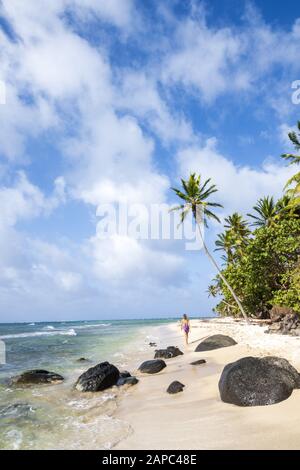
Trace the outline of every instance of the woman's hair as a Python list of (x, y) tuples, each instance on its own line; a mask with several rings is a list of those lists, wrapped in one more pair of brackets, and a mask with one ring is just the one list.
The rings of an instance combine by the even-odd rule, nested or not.
[(187, 320), (188, 319), (186, 314), (183, 314), (183, 319)]

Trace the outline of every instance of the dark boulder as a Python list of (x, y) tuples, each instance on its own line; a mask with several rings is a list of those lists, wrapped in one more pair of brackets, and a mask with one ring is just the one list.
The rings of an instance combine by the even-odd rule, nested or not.
[(77, 381), (75, 385), (76, 389), (82, 392), (95, 392), (104, 390), (117, 384), (118, 380), (120, 376), (119, 370), (113, 365), (107, 362), (103, 362), (89, 369), (80, 376)]
[(275, 357), (265, 357), (261, 358), (255, 357), (246, 357), (234, 362), (226, 365), (222, 372), (219, 384), (219, 390), (222, 401), (240, 406), (259, 406), (275, 404), (288, 398), (291, 394), (294, 388), (300, 388), (300, 379), (297, 371), (286, 359)]
[(153, 374), (160, 372), (160, 371), (166, 367), (166, 363), (162, 360), (158, 359), (153, 359), (155, 360), (149, 360), (144, 362), (140, 365), (139, 369), (142, 373)]
[(155, 358), (162, 358), (166, 359), (176, 357), (180, 355), (183, 355), (183, 353), (178, 347), (170, 346), (165, 349), (160, 349), (155, 351)]
[(151, 347), (155, 347), (158, 345), (154, 342), (149, 342), (149, 346)]
[(21, 385), (42, 384), (57, 383), (63, 381), (64, 379), (62, 376), (56, 373), (45, 370), (35, 369), (37, 370), (31, 370), (27, 371), (16, 377), (12, 378), (12, 383), (15, 384)]
[(206, 360), (202, 359), (194, 361), (193, 362), (189, 364), (193, 365), (200, 365), (206, 363)]
[(123, 371), (121, 372), (120, 373), (120, 378), (127, 378), (131, 377), (131, 374), (127, 371)]
[(77, 359), (77, 362), (90, 362), (89, 359), (83, 358), (85, 357), (80, 357), (82, 358)]
[(285, 314), (281, 314), (281, 316), (277, 315), (278, 316), (273, 316), (272, 324), (271, 324), (266, 332), (267, 333), (271, 334), (275, 333), (279, 333), (285, 335), (289, 335), (298, 336), (300, 327), (300, 316), (295, 313), (287, 313)]
[(226, 347), (232, 346), (237, 344), (235, 340), (232, 338), (228, 336), (220, 334), (216, 334), (209, 337), (205, 339), (196, 347), (195, 352), (207, 351), (221, 348)]
[(179, 392), (182, 392), (185, 385), (181, 383), (178, 381), (174, 381), (168, 386), (167, 391), (167, 393), (171, 394), (175, 394)]
[(292, 309), (288, 307), (284, 307), (275, 305), (272, 308), (269, 312), (270, 320), (271, 318), (272, 322), (277, 322), (282, 320), (286, 315), (290, 315), (294, 313)]
[(134, 385), (138, 383), (140, 381), (135, 377), (131, 376), (129, 377), (120, 377), (117, 383), (117, 386), (130, 385)]

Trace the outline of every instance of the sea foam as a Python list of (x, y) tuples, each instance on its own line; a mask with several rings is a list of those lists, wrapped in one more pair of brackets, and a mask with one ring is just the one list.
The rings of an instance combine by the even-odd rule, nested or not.
[(29, 333), (25, 333), (11, 334), (0, 336), (0, 340), (1, 339), (22, 338), (30, 337), (45, 336), (53, 336), (57, 335), (70, 336), (75, 336), (77, 335), (74, 329), (72, 327), (71, 329), (65, 330), (44, 331), (40, 331)]

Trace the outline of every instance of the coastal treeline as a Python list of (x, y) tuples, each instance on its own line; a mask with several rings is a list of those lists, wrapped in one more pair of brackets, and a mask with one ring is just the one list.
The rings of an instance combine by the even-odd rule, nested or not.
[[(284, 307), (295, 313), (300, 314), (300, 170), (287, 181), (281, 198), (277, 200), (268, 195), (260, 198), (245, 219), (241, 214), (235, 213), (225, 219), (224, 231), (218, 235), (215, 250), (222, 250), (223, 256), (222, 277), (218, 274), (208, 289), (209, 294), (220, 299), (214, 310), (221, 315), (239, 315), (240, 311), (223, 279), (225, 278), (238, 297), (248, 315), (253, 317), (268, 318), (272, 307)], [(300, 120), (297, 132), (289, 132), (289, 138), (295, 149), (296, 154), (285, 154), (281, 156), (289, 164), (300, 165), (300, 135)]]
[[(191, 174), (188, 180), (181, 179), (181, 188), (171, 188), (180, 200), (180, 204), (172, 209), (180, 212), (180, 219), (182, 224), (190, 211), (198, 228), (205, 252), (218, 273), (208, 288), (208, 294), (219, 300), (214, 310), (220, 315), (243, 316), (248, 322), (248, 317), (268, 318), (272, 307), (284, 307), (288, 312), (300, 314), (300, 170), (287, 181), (281, 198), (275, 200), (273, 196), (267, 195), (261, 197), (245, 217), (237, 212), (224, 219), (224, 231), (217, 236), (215, 251), (222, 251), (223, 263), (221, 267), (205, 243), (201, 228), (203, 224), (206, 228), (211, 219), (221, 223), (213, 209), (224, 206), (210, 199), (217, 191), (216, 185), (211, 184), (210, 179), (203, 181), (201, 175)], [(291, 132), (287, 135), (295, 148), (296, 154), (284, 154), (280, 157), (286, 160), (287, 164), (300, 165), (300, 133), (300, 122), (299, 120), (297, 132)]]

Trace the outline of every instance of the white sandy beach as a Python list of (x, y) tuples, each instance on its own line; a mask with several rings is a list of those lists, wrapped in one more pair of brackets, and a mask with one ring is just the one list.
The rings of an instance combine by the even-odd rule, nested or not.
[[(137, 385), (129, 389), (122, 398), (115, 416), (128, 423), (132, 430), (131, 434), (117, 445), (115, 449), (300, 449), (300, 390), (294, 390), (290, 398), (276, 405), (260, 407), (239, 407), (224, 403), (220, 399), (218, 388), (218, 381), (225, 365), (242, 357), (272, 355), (280, 356), (289, 360), (293, 366), (300, 370), (300, 338), (264, 334), (265, 326), (246, 325), (227, 318), (206, 321), (192, 320), (192, 329), (190, 337), (190, 344), (186, 347), (177, 323), (153, 328), (152, 334), (156, 339), (158, 348), (173, 345), (179, 347), (185, 354), (166, 361), (167, 367), (157, 375), (145, 375), (133, 370), (140, 381)], [(207, 352), (194, 352), (198, 343), (207, 336), (218, 333), (227, 334), (237, 341), (237, 345)], [(172, 380), (178, 380), (186, 385), (184, 391), (175, 395), (170, 395), (165, 391)], [(202, 358), (206, 360), (206, 364), (195, 366), (189, 365), (192, 361)], [(153, 359), (154, 349), (150, 347), (144, 359)]]

